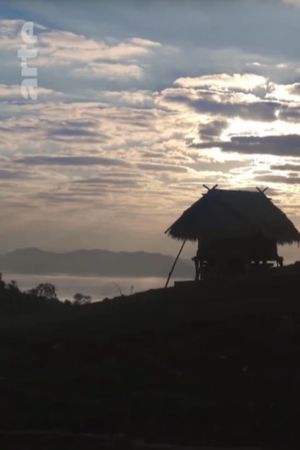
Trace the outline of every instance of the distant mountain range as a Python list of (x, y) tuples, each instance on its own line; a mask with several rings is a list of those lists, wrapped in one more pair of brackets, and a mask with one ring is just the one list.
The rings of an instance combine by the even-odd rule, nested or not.
[[(1, 255), (0, 256), (0, 272), (4, 273), (35, 274), (62, 274), (85, 275), (110, 276), (135, 276), (139, 277), (150, 276), (167, 276), (174, 261), (174, 257), (157, 253), (139, 252), (115, 252), (103, 250), (77, 250), (69, 252), (61, 253), (46, 251), (36, 248), (26, 248), (17, 250)], [(187, 260), (179, 260), (174, 273), (175, 276), (191, 276), (193, 272), (191, 261)]]

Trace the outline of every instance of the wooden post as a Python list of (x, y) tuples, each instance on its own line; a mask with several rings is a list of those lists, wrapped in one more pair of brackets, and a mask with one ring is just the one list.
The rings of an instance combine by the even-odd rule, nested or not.
[(186, 240), (184, 240), (182, 246), (181, 246), (179, 251), (170, 271), (166, 282), (165, 287), (166, 289), (168, 286), (169, 282), (174, 270), (180, 255), (183, 249), (186, 242)]

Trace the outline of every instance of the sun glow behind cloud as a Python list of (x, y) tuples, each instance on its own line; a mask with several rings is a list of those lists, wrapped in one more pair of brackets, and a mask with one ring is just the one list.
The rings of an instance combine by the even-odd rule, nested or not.
[(233, 136), (258, 136), (260, 137), (272, 135), (274, 136), (279, 135), (284, 135), (297, 134), (299, 131), (299, 125), (296, 123), (290, 123), (280, 120), (276, 120), (270, 124), (270, 123), (261, 122), (253, 121), (246, 121), (239, 118), (234, 118), (229, 124), (226, 130), (222, 133), (221, 138), (225, 140), (229, 140)]

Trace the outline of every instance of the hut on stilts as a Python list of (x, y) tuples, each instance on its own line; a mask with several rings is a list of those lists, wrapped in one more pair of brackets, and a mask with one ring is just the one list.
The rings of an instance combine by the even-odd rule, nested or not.
[(184, 241), (196, 241), (198, 245), (197, 255), (193, 258), (195, 265), (196, 280), (229, 276), (235, 276), (263, 270), (274, 265), (283, 266), (283, 258), (278, 255), (277, 244), (291, 244), (300, 240), (299, 232), (285, 214), (266, 196), (265, 191), (258, 188), (256, 191), (226, 190), (218, 189), (216, 184), (211, 190), (206, 185), (207, 192), (180, 216), (178, 220), (166, 230), (167, 234), (176, 239)]

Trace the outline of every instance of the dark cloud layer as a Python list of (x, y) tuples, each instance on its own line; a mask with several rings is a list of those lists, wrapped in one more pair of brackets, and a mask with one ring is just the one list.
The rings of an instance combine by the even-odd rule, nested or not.
[(258, 181), (276, 183), (280, 183), (284, 184), (295, 185), (300, 184), (300, 177), (295, 176), (291, 177), (287, 177), (278, 175), (268, 175), (266, 176), (262, 176), (256, 177), (257, 182)]
[(253, 120), (270, 122), (276, 120), (276, 112), (280, 109), (281, 105), (279, 102), (269, 101), (254, 101), (250, 103), (243, 102), (236, 99), (233, 101), (226, 98), (226, 94), (218, 100), (210, 92), (203, 92), (199, 93), (199, 98), (190, 98), (189, 95), (177, 94), (175, 89), (175, 92), (165, 93), (164, 100), (170, 103), (185, 105), (198, 113), (209, 114), (213, 116), (221, 115), (227, 117), (239, 117), (248, 120)]
[(105, 177), (101, 178), (100, 177), (96, 178), (90, 178), (78, 180), (75, 181), (74, 184), (93, 186), (93, 185), (97, 186), (98, 185), (113, 186), (128, 187), (134, 187), (138, 186), (138, 181), (134, 179), (121, 178)]
[(300, 171), (300, 165), (296, 164), (285, 164), (281, 165), (271, 165), (270, 169), (272, 170), (285, 171)]
[(236, 152), (246, 154), (267, 154), (281, 156), (289, 156), (300, 157), (300, 135), (296, 135), (267, 136), (262, 137), (246, 136), (240, 136), (232, 137), (229, 142), (221, 141), (217, 141), (206, 143), (201, 143), (193, 145), (194, 146), (201, 149), (218, 148), (225, 152)]
[(48, 136), (51, 137), (57, 137), (55, 136), (62, 137), (85, 137), (83, 138), (90, 137), (96, 137), (97, 133), (90, 130), (78, 128), (55, 128), (57, 129), (52, 129), (48, 130)]
[(213, 140), (219, 137), (221, 133), (225, 130), (229, 123), (225, 120), (214, 120), (207, 124), (203, 125), (201, 124), (198, 129), (200, 138), (204, 141), (208, 141)]
[(141, 169), (148, 171), (162, 171), (173, 172), (182, 173), (187, 172), (187, 168), (179, 166), (171, 165), (159, 164), (155, 164), (141, 163), (143, 164), (138, 164), (138, 167)]
[(279, 112), (279, 119), (284, 120), (282, 121), (294, 122), (296, 123), (300, 121), (300, 110), (299, 106), (289, 106), (291, 107), (282, 108)]
[(0, 169), (0, 181), (3, 180), (13, 180), (24, 179), (29, 178), (30, 175), (28, 173), (21, 171), (17, 171), (2, 169)]

